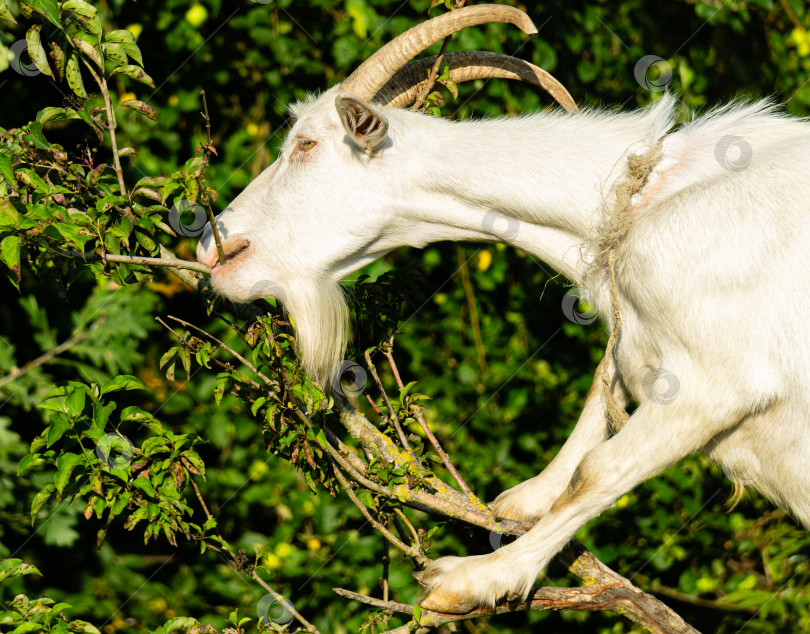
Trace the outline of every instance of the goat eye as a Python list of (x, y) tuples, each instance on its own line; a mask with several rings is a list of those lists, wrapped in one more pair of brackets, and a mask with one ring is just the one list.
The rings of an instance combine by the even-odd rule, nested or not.
[(315, 146), (316, 142), (312, 140), (306, 139), (298, 139), (298, 145), (301, 150), (308, 150)]

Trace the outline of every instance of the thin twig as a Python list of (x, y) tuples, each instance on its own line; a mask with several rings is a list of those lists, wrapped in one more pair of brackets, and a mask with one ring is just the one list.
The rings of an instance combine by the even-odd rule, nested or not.
[[(419, 91), (415, 102), (411, 109), (413, 111), (420, 109), (425, 103), (435, 83), (438, 76), (440, 66), (442, 62), (448, 46), (452, 38), (452, 34), (444, 38), (440, 51), (431, 69), (425, 84)], [(455, 4), (454, 9), (458, 9), (463, 7), (466, 0), (458, 0)]]
[(98, 254), (94, 252), (82, 252), (63, 249), (54, 249), (58, 254), (77, 259), (96, 261), (133, 264), (151, 266), (170, 267), (178, 269), (185, 269), (210, 275), (211, 268), (201, 263), (179, 259), (172, 259), (137, 256), (130, 256), (106, 253), (104, 254)]
[(413, 606), (393, 601), (381, 600), (371, 597), (359, 594), (343, 588), (333, 588), (333, 591), (342, 597), (361, 602), (383, 610), (390, 613), (413, 614)]
[(415, 546), (410, 547), (400, 540), (381, 523), (377, 520), (360, 500), (355, 493), (351, 484), (346, 479), (333, 462), (333, 472), (350, 499), (361, 512), (366, 519), (373, 525), (376, 530), (392, 544), (404, 553), (416, 561), (423, 568), (428, 562), (427, 557)]
[[(175, 267), (169, 267), (168, 270), (186, 284), (196, 291), (200, 291), (200, 283), (203, 278), (200, 277), (193, 272), (186, 269), (182, 269)], [(162, 244), (159, 245), (161, 260), (177, 260), (176, 255)]]
[(486, 352), (484, 347), (476, 301), (473, 287), (471, 281), (469, 272), (468, 261), (463, 247), (458, 247), (457, 252), (460, 274), (470, 316), (470, 322), (479, 368), (484, 373), (487, 369)]
[(253, 579), (269, 594), (288, 611), (313, 634), (320, 634), (319, 630), (298, 612), (295, 608), (292, 603), (287, 600), (284, 596), (279, 593), (263, 580), (254, 569), (250, 574)]
[(416, 111), (425, 104), (436, 81), (437, 76), (447, 48), (452, 38), (452, 34), (444, 38), (440, 51), (431, 69), (427, 79), (423, 86), (419, 89), (416, 100), (410, 110)]
[[(471, 496), (477, 501), (482, 504), (474, 494), (451, 462), (448, 455), (441, 446), (438, 440), (430, 429), (419, 407), (413, 407), (414, 414), (429, 441), (444, 465), (461, 489), (464, 494)], [(404, 388), (398, 369), (394, 360), (392, 351), (393, 341), (393, 336), (389, 343), (391, 344), (382, 351), (387, 358), (400, 389)], [(406, 396), (405, 403), (410, 405), (410, 399)]]
[(388, 576), (389, 578), (390, 555), (390, 546), (389, 542), (384, 540), (383, 544), (382, 565), (383, 569), (382, 576), (382, 592), (384, 601), (388, 601), (389, 597), (389, 583)]
[(241, 355), (214, 336), (195, 325), (168, 314), (167, 318), (172, 320), (188, 328), (195, 330), (215, 342), (219, 347), (228, 352), (241, 362), (252, 371), (257, 374), (268, 387), (278, 388), (279, 384), (268, 377)]
[(208, 192), (203, 181), (202, 175), (209, 162), (212, 149), (212, 145), (210, 121), (205, 91), (201, 89), (200, 94), (202, 99), (204, 111), (200, 114), (204, 117), (207, 133), (207, 143), (204, 148), (203, 162), (196, 180), (202, 199), (207, 211), (209, 222), (211, 226), (220, 264), (225, 264), (226, 260), (215, 216), (211, 204)]
[(408, 451), (412, 451), (403, 431), (399, 420), (386, 392), (375, 366), (371, 360), (370, 350), (365, 351), (365, 359), (377, 386), (382, 396), (388, 410), (391, 422), (394, 427), (402, 445)]
[(79, 330), (61, 344), (43, 354), (34, 360), (27, 363), (22, 367), (15, 367), (6, 375), (0, 378), (0, 388), (4, 387), (7, 383), (13, 381), (39, 366), (49, 363), (55, 358), (86, 338), (95, 327), (106, 319), (102, 318), (95, 322), (87, 330)]
[[(275, 590), (260, 577), (254, 568), (250, 567), (249, 573), (252, 579), (286, 609), (302, 624), (315, 634), (319, 634), (318, 630), (302, 616), (286, 598)], [(230, 559), (230, 566), (238, 571), (244, 570), (244, 568), (236, 564), (237, 559), (237, 555), (231, 550), (227, 543), (220, 535), (221, 542), (217, 547), (209, 546), (220, 552), (227, 554)], [(197, 498), (205, 515), (208, 520), (216, 520), (210, 512), (198, 487), (193, 477), (189, 477)]]
[(804, 27), (797, 15), (790, 5), (786, 0), (780, 0), (780, 3), (791, 21), (796, 29), (804, 30)]
[(751, 614), (755, 614), (759, 611), (758, 607), (751, 605), (738, 605), (731, 603), (723, 603), (722, 600), (715, 600), (705, 599), (685, 593), (675, 588), (665, 586), (656, 580), (652, 580), (644, 575), (637, 573), (632, 576), (643, 584), (648, 586), (650, 592), (669, 597), (682, 602), (697, 606), (716, 610), (736, 612), (745, 612)]
[(401, 509), (397, 508), (394, 508), (394, 512), (406, 525), (410, 532), (415, 545), (421, 549), (422, 547), (421, 541), (416, 530), (410, 521)]

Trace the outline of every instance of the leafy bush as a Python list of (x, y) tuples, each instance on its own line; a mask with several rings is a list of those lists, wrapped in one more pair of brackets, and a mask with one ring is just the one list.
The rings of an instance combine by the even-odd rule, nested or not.
[[(287, 618), (271, 586), (323, 632), (378, 631), (401, 623), (331, 593), (335, 585), (379, 595), (386, 546), (357, 507), (349, 503), (330, 468), (325, 430), (336, 403), (303, 376), (292, 354), (294, 330), (274, 305), (262, 305), (263, 317), (188, 289), (201, 283), (186, 269), (179, 278), (140, 258), (192, 258), (194, 240), (211, 209), (220, 209), (274, 158), (287, 127), (287, 104), (337, 81), (381, 44), (426, 16), (428, 2), (393, 3), (386, 0), (224, 2), (0, 1), (0, 257), (6, 266), (0, 336), (0, 557), (0, 622), (4, 631), (192, 631), (198, 622), (221, 628), (282, 627)], [(559, 309), (568, 288), (531, 257), (499, 246), (434, 245), (421, 252), (396, 252), (352, 282), (357, 314), (352, 357), (360, 363), (369, 347), (404, 431), (423, 461), (421, 468), (390, 470), (378, 462), (368, 465), (374, 480), (419, 491), (430, 470), (450, 481), (418, 421), (420, 412), (473, 489), (484, 500), (534, 474), (550, 461), (576, 420), (606, 338), (597, 324), (574, 323)], [(469, 30), (455, 37), (450, 48), (514, 52), (552, 71), (582, 104), (642, 104), (658, 97), (665, 84), (682, 95), (684, 112), (732, 97), (777, 94), (795, 115), (810, 109), (810, 16), (799, 0), (737, 4), (671, 1), (651, 7), (635, 0), (575, 5), (557, 0), (529, 10), (541, 33), (529, 42), (504, 24)], [(728, 480), (702, 458), (692, 457), (620, 499), (615, 509), (582, 529), (578, 538), (609, 564), (666, 601), (702, 631), (794, 632), (808, 629), (808, 535), (756, 495), (727, 512)], [(523, 85), (478, 82), (442, 107), (444, 116), (501, 115), (537, 110), (549, 101)], [(607, 614), (533, 612), (501, 616), (490, 623), (505, 633), (543, 626), (546, 631), (631, 631), (631, 625)], [(488, 532), (406, 511), (409, 520), (424, 530), (416, 539), (430, 555), (489, 552)], [(408, 560), (393, 549), (387, 575), (390, 597), (411, 604), (418, 596)], [(384, 525), (405, 510), (370, 493), (360, 497)], [(382, 430), (390, 439), (399, 436), (371, 378), (365, 391), (383, 412)], [(407, 389), (400, 389), (384, 347), (395, 329), (397, 364)], [(261, 378), (285, 377), (274, 401)], [(207, 92), (211, 141), (202, 117), (201, 89)], [(297, 403), (319, 412), (307, 428)], [(570, 585), (571, 577), (552, 569), (550, 583)], [(662, 59), (638, 72), (638, 61), (651, 54)]]

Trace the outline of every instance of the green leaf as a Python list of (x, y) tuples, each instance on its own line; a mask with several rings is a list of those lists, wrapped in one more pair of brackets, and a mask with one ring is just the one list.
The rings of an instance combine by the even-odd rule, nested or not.
[(65, 400), (65, 404), (67, 409), (67, 414), (72, 418), (76, 418), (83, 412), (86, 398), (86, 392), (84, 387), (75, 387)]
[(123, 101), (120, 105), (122, 107), (137, 111), (153, 121), (157, 120), (157, 114), (153, 107), (139, 100), (130, 99)]
[(31, 521), (33, 525), (39, 512), (43, 506), (51, 496), (55, 490), (55, 486), (52, 484), (48, 484), (35, 495), (31, 507)]
[(174, 617), (165, 624), (163, 629), (166, 634), (176, 631), (186, 631), (192, 628), (199, 627), (200, 625), (199, 621), (191, 617)]
[(24, 184), (42, 192), (47, 191), (49, 187), (36, 172), (28, 168), (21, 168), (16, 171), (16, 178)]
[(69, 418), (63, 414), (57, 412), (52, 416), (52, 420), (47, 432), (47, 443), (46, 447), (49, 448), (55, 443), (60, 440), (66, 431), (73, 427)]
[(104, 56), (107, 61), (112, 63), (116, 66), (125, 65), (128, 61), (124, 48), (118, 43), (109, 42), (103, 45)]
[(54, 483), (56, 487), (57, 494), (61, 496), (64, 489), (68, 483), (73, 470), (79, 463), (83, 461), (83, 457), (81, 454), (67, 453), (62, 453), (57, 462), (57, 472), (54, 477)]
[(112, 71), (111, 75), (118, 73), (123, 74), (130, 78), (145, 84), (154, 89), (155, 87), (153, 80), (143, 69), (135, 65), (125, 65), (117, 68)]
[(41, 42), (40, 33), (43, 25), (34, 25), (26, 32), (26, 39), (28, 47), (28, 53), (30, 58), (41, 72), (53, 78), (55, 78), (47, 62), (47, 56)]
[(66, 0), (62, 5), (62, 11), (70, 11), (87, 18), (94, 18), (97, 14), (97, 9), (93, 6), (83, 0)]
[(137, 477), (133, 482), (133, 486), (149, 497), (155, 498), (155, 493), (154, 488), (148, 478), (142, 477)]
[(41, 465), (45, 462), (39, 453), (33, 453), (29, 454), (26, 454), (20, 461), (18, 465), (17, 472), (18, 477), (30, 470)]
[(101, 394), (104, 395), (111, 392), (123, 390), (141, 390), (148, 391), (148, 390), (142, 381), (136, 377), (131, 375), (119, 375), (104, 384), (101, 388)]
[(39, 123), (44, 124), (48, 122), (67, 119), (78, 119), (79, 117), (78, 113), (74, 110), (70, 108), (46, 107), (38, 112), (36, 119)]
[(59, 10), (57, 0), (25, 0), (24, 2), (20, 2), (21, 10), (24, 4), (26, 6), (41, 14), (53, 24), (56, 26), (61, 28), (59, 17)]
[(409, 392), (413, 387), (413, 386), (417, 384), (417, 381), (411, 381), (402, 388), (401, 388), (399, 396), (399, 403), (401, 407)]
[(51, 150), (51, 145), (42, 133), (42, 124), (38, 121), (33, 121), (28, 124), (28, 134), (23, 138), (30, 143), (41, 150)]
[(96, 47), (91, 43), (79, 38), (72, 38), (73, 46), (95, 63), (97, 67), (103, 71), (103, 62), (100, 54)]
[(4, 154), (0, 154), (0, 173), (9, 184), (13, 186), (15, 182), (14, 174), (11, 162), (11, 157)]
[(16, 24), (16, 21), (10, 12), (7, 6), (6, 0), (0, 0), (0, 18), (6, 19)]
[(115, 30), (105, 34), (103, 39), (107, 42), (128, 43), (135, 43), (135, 39), (133, 34), (130, 30), (122, 29), (120, 30)]
[(93, 625), (85, 621), (77, 620), (73, 620), (70, 625), (70, 630), (72, 633), (89, 634), (101, 634), (101, 632)]
[(76, 54), (71, 52), (67, 59), (66, 68), (66, 77), (69, 86), (74, 93), (80, 97), (86, 99), (88, 96), (86, 92), (80, 70), (79, 60)]
[(4, 238), (0, 244), (0, 258), (12, 272), (16, 273), (17, 283), (19, 283), (21, 277), (20, 260), (21, 248), (20, 241), (18, 236), (11, 235)]
[(8, 559), (0, 560), (0, 582), (7, 578), (17, 577), (30, 574), (36, 574), (42, 576), (42, 573), (33, 565), (20, 559), (12, 558), (14, 559)]

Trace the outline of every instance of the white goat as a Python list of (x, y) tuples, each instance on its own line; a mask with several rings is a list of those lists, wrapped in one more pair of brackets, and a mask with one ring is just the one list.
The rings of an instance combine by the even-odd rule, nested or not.
[[(628, 491), (694, 451), (702, 451), (810, 527), (810, 357), (805, 350), (810, 281), (810, 179), (804, 166), (810, 153), (810, 123), (776, 113), (769, 104), (729, 105), (675, 129), (672, 98), (666, 97), (647, 110), (630, 114), (597, 111), (544, 113), (498, 120), (454, 122), (371, 103), (384, 81), (406, 61), (391, 61), (391, 44), (371, 59), (386, 70), (382, 79), (356, 78), (368, 62), (343, 84), (292, 108), (297, 119), (276, 162), (255, 180), (217, 219), (228, 260), (218, 266), (209, 227), (198, 248), (199, 261), (213, 265), (212, 283), (219, 292), (239, 302), (272, 295), (282, 300), (294, 317), (304, 362), (323, 381), (343, 353), (346, 312), (339, 279), (404, 244), (419, 247), (439, 240), (504, 241), (542, 259), (592, 295), (608, 328), (614, 326), (609, 275), (599, 264), (599, 232), (619, 184), (627, 178), (629, 155), (660, 147), (645, 186), (633, 199), (632, 226), (615, 249), (615, 278), (622, 321), (618, 345), (600, 365), (612, 379), (612, 395), (623, 406), (632, 398), (639, 404), (622, 429), (610, 430), (603, 392), (592, 388), (574, 432), (551, 464), (540, 475), (501, 494), (491, 506), (499, 517), (536, 522), (528, 534), (488, 555), (438, 559), (426, 572), (429, 592), (422, 606), (442, 612), (462, 612), (506, 598), (525, 597), (541, 570), (578, 529)], [(456, 29), (438, 29), (434, 19), (430, 39), (420, 30), (418, 50)], [(410, 58), (415, 54), (400, 38), (392, 42), (394, 52)], [(460, 17), (483, 6), (448, 13), (466, 26), (477, 18)], [(662, 377), (672, 380), (666, 395), (650, 388)], [(521, 21), (504, 8), (494, 20)]]

